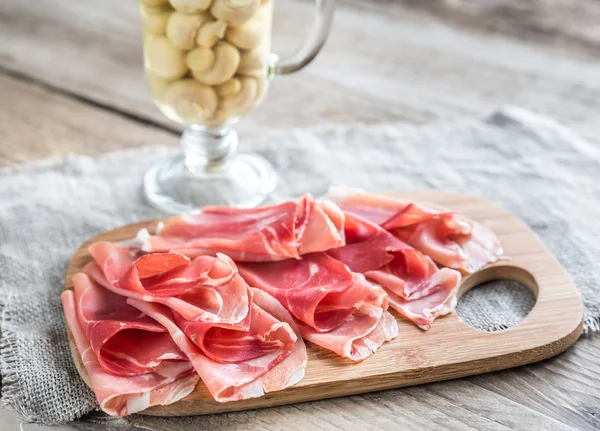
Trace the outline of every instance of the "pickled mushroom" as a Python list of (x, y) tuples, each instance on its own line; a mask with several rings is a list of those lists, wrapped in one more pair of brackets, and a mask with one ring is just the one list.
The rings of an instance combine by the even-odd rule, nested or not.
[(258, 49), (253, 51), (248, 51), (242, 54), (240, 60), (238, 72), (239, 74), (257, 76), (263, 76), (266, 74), (268, 66), (267, 54)]
[(200, 12), (206, 10), (210, 6), (211, 0), (168, 0), (175, 10), (182, 12), (190, 14)]
[(250, 19), (257, 11), (260, 4), (260, 0), (214, 0), (210, 9), (212, 15), (221, 20), (234, 27), (242, 24)]
[(226, 39), (241, 49), (250, 50), (260, 46), (269, 36), (270, 29), (268, 23), (266, 23), (264, 19), (258, 19), (258, 16), (257, 19), (253, 19), (238, 27), (229, 27), (226, 32)]
[(218, 98), (214, 89), (191, 79), (184, 79), (171, 83), (166, 90), (164, 101), (177, 117), (189, 124), (195, 123), (200, 124), (212, 116), (216, 110), (218, 103)]
[(213, 49), (215, 60), (213, 64), (209, 69), (200, 72), (194, 71), (192, 73), (193, 77), (200, 82), (209, 85), (218, 85), (227, 81), (233, 77), (240, 63), (240, 54), (237, 48), (226, 42), (221, 41), (217, 43)]
[(237, 78), (232, 78), (224, 83), (217, 86), (214, 88), (219, 96), (227, 96), (232, 95), (238, 93), (242, 89), (242, 85), (241, 81)]
[(167, 36), (174, 46), (183, 50), (189, 50), (195, 47), (195, 40), (199, 30), (202, 25), (209, 18), (204, 14), (187, 14), (180, 12), (174, 12), (169, 19), (166, 30)]
[(211, 49), (202, 47), (198, 47), (188, 52), (186, 58), (186, 63), (190, 70), (200, 72), (207, 70), (213, 66), (215, 61), (215, 53)]
[(143, 30), (153, 34), (160, 35), (165, 34), (168, 21), (173, 11), (168, 7), (154, 7), (142, 5), (140, 6)]
[(208, 48), (212, 48), (217, 42), (225, 36), (227, 25), (224, 21), (211, 21), (206, 23), (199, 29), (198, 35), (196, 39), (196, 43), (200, 46)]
[(219, 110), (230, 111), (237, 115), (240, 115), (245, 113), (255, 106), (256, 99), (258, 94), (258, 87), (256, 79), (250, 77), (240, 78), (242, 87), (240, 91), (232, 95), (222, 97), (221, 101), (219, 105)]
[(171, 80), (180, 78), (186, 74), (188, 70), (185, 60), (185, 53), (177, 48), (164, 36), (157, 36), (155, 37), (147, 38), (144, 44), (144, 60), (145, 68), (157, 76), (162, 78)]

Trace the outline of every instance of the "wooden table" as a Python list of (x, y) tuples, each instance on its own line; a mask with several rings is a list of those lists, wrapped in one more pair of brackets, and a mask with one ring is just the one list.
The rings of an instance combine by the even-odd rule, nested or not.
[[(380, 0), (368, 2), (361, 0), (341, 4), (338, 10), (330, 40), (317, 60), (301, 73), (275, 82), (265, 104), (239, 125), (243, 138), (277, 128), (304, 127), (327, 122), (341, 123), (398, 121), (417, 124), (472, 115), (481, 116), (502, 105), (518, 105), (556, 118), (587, 139), (600, 145), (600, 33), (596, 30), (600, 17), (600, 4), (594, 0), (477, 1), (473, 0)], [(0, 165), (14, 164), (71, 152), (94, 155), (112, 150), (155, 143), (177, 144), (177, 127), (168, 122), (152, 105), (145, 87), (141, 66), (141, 42), (136, 1), (106, 0), (99, 2), (76, 0), (2, 0), (0, 10)], [(600, 427), (600, 335), (583, 337), (571, 350), (553, 359), (525, 367), (458, 380), (365, 395), (242, 413), (200, 417), (195, 420), (195, 429), (284, 429), (288, 430), (402, 428), (447, 429), (591, 429)], [(277, 0), (275, 49), (281, 52), (299, 43), (311, 16), (311, 5), (305, 2)], [(161, 420), (155, 424), (156, 429), (182, 430), (178, 422)], [(0, 421), (17, 426), (13, 413), (2, 411)], [(73, 428), (94, 429), (91, 424), (75, 423)], [(114, 422), (115, 429), (127, 429), (126, 425)]]

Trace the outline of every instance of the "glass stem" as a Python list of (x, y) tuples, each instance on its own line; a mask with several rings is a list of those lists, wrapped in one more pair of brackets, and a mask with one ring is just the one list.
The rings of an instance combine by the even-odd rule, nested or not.
[(181, 142), (185, 155), (185, 163), (187, 168), (192, 172), (196, 174), (214, 173), (224, 171), (236, 153), (238, 142), (238, 137), (236, 132), (229, 127), (217, 128), (206, 128), (201, 126), (194, 125), (186, 127), (182, 135)]

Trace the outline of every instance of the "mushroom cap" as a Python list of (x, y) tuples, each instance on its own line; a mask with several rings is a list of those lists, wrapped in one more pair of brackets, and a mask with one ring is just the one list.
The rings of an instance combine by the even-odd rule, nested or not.
[(260, 49), (244, 52), (241, 56), (238, 70), (238, 74), (262, 77), (266, 75), (268, 70), (269, 62), (268, 60), (269, 54), (266, 49)]
[(271, 32), (272, 10), (271, 4), (260, 6), (258, 10), (249, 20), (242, 24), (234, 27), (228, 27), (226, 34), (226, 39), (238, 47), (245, 50), (253, 50), (262, 45), (266, 45), (270, 42)]
[(184, 50), (189, 50), (195, 47), (196, 43), (195, 40), (199, 30), (202, 25), (208, 18), (206, 14), (189, 14), (175, 11), (170, 17), (167, 24), (166, 32), (167, 36), (173, 45), (178, 48)]
[(192, 74), (195, 79), (200, 82), (209, 85), (218, 85), (227, 81), (233, 77), (237, 70), (240, 62), (240, 54), (237, 48), (226, 42), (222, 41), (217, 43), (213, 49), (215, 56), (215, 60), (212, 66), (208, 69), (200, 72), (196, 71), (192, 71)]
[(255, 78), (249, 77), (244, 77), (240, 79), (242, 88), (239, 92), (231, 95), (222, 97), (218, 108), (221, 110), (231, 111), (235, 115), (240, 115), (244, 114), (254, 107), (258, 94), (258, 86)]
[(242, 84), (239, 78), (233, 78), (215, 87), (216, 92), (220, 96), (226, 96), (235, 94), (239, 92), (242, 88)]
[(214, 51), (208, 48), (202, 47), (197, 47), (187, 53), (186, 58), (186, 63), (190, 70), (200, 72), (207, 70), (213, 66), (215, 61), (215, 55)]
[(189, 71), (185, 62), (185, 56), (184, 52), (178, 49), (164, 36), (156, 36), (154, 37), (147, 37), (144, 43), (144, 62), (145, 68), (157, 76), (169, 80), (177, 79), (185, 75)]
[(174, 9), (178, 11), (190, 14), (200, 12), (206, 10), (210, 6), (211, 0), (168, 0)]
[(217, 42), (225, 36), (227, 25), (224, 21), (217, 20), (217, 21), (212, 20), (202, 25), (199, 31), (196, 39), (196, 43), (200, 46), (208, 48), (212, 48)]
[(192, 79), (182, 79), (169, 84), (164, 97), (164, 102), (172, 112), (172, 117), (178, 119), (182, 122), (188, 124), (202, 124), (213, 115), (217, 108), (218, 102), (218, 98), (215, 90)]
[(168, 21), (173, 11), (168, 5), (166, 6), (156, 7), (148, 6), (141, 4), (140, 8), (143, 30), (153, 34), (160, 35), (165, 34)]
[(213, 16), (225, 22), (231, 26), (238, 26), (249, 20), (257, 11), (260, 4), (260, 0), (213, 0), (210, 10)]

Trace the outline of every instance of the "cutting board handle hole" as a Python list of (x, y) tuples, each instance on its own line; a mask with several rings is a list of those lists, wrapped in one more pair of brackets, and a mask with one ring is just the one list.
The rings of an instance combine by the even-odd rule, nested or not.
[(535, 306), (538, 289), (537, 283), (531, 274), (520, 268), (502, 265), (484, 269), (478, 273), (472, 275), (466, 279), (461, 287), (460, 296), (456, 310), (459, 317), (470, 326), (483, 331), (500, 331), (510, 328), (525, 318)]

